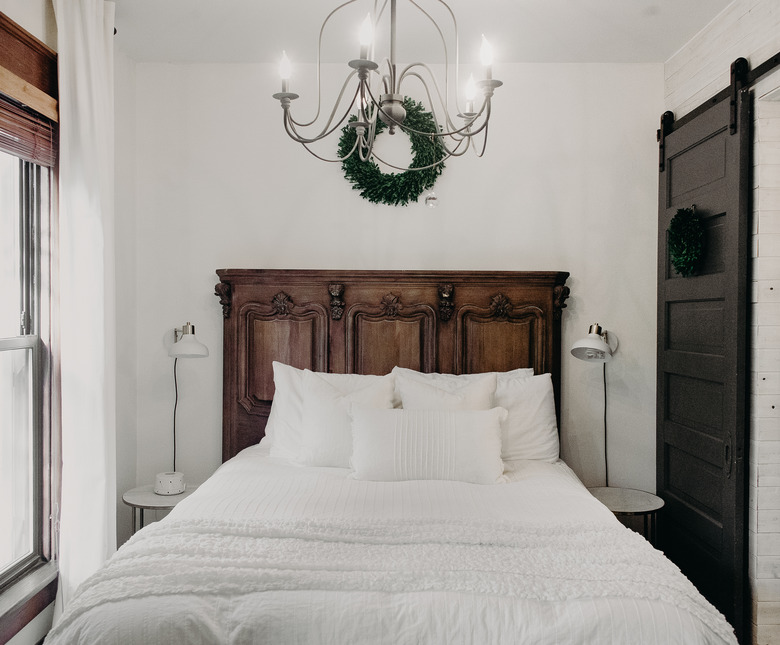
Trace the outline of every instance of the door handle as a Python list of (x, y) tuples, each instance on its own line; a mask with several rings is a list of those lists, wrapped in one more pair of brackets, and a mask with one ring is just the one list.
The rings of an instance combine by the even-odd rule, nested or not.
[(732, 451), (731, 446), (732, 438), (730, 432), (726, 437), (724, 443), (723, 453), (725, 474), (728, 480), (731, 476), (733, 463), (732, 456)]

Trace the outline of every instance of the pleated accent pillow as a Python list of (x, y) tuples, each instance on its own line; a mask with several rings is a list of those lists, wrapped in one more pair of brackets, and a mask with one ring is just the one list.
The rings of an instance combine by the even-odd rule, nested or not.
[(354, 407), (352, 413), (353, 450), (351, 462), (354, 479), (377, 481), (434, 480), (451, 480), (482, 484), (493, 484), (502, 481), (504, 466), (501, 457), (501, 422), (508, 412), (502, 408), (483, 410), (423, 409), (370, 409)]

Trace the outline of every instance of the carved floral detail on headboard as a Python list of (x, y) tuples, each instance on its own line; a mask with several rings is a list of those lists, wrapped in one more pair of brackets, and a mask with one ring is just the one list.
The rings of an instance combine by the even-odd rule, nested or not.
[(380, 306), (383, 314), (390, 317), (394, 317), (398, 315), (399, 311), (403, 306), (400, 301), (399, 297), (391, 293), (387, 293), (382, 299)]
[(445, 322), (451, 320), (454, 310), (454, 285), (450, 284), (443, 284), (438, 287), (439, 303), (439, 313), (441, 320)]
[(286, 316), (290, 314), (290, 310), (295, 306), (291, 297), (285, 292), (281, 291), (274, 296), (271, 302), (271, 305), (275, 313), (280, 316)]
[(498, 317), (508, 317), (512, 312), (513, 306), (510, 300), (503, 294), (499, 293), (492, 297), (490, 307), (491, 315)]
[(570, 287), (563, 285), (554, 286), (554, 316), (556, 320), (561, 320), (562, 314), (562, 309), (566, 307), (565, 301), (570, 296)]
[(345, 288), (343, 284), (328, 284), (328, 291), (330, 295), (330, 299), (331, 319), (335, 321), (340, 320), (343, 315), (346, 302), (342, 298)]
[(232, 301), (232, 291), (230, 283), (224, 282), (220, 282), (215, 285), (215, 295), (217, 295), (223, 308), (223, 317), (227, 319), (230, 317)]

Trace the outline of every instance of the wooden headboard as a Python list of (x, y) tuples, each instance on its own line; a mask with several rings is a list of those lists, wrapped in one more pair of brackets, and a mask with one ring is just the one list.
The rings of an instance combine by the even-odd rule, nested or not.
[(223, 461), (263, 437), (274, 391), (272, 360), (321, 372), (386, 374), (396, 365), (426, 372), (473, 373), (531, 367), (538, 373), (551, 373), (559, 406), (561, 314), (570, 290), (564, 285), (569, 273), (557, 272), (265, 270), (221, 269), (216, 290), (224, 314), (223, 401)]

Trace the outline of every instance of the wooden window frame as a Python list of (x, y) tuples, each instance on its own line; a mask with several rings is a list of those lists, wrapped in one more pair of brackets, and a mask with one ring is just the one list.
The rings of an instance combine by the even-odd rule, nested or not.
[[(58, 108), (57, 53), (0, 12), (0, 97), (5, 106), (4, 115), (18, 116), (24, 135), (32, 135), (31, 152), (12, 152), (24, 159), (52, 167), (56, 166)], [(6, 643), (53, 602), (56, 594), (58, 573), (53, 545), (55, 512), (59, 486), (59, 441), (52, 424), (50, 360), (43, 360), (42, 368), (43, 390), (39, 408), (43, 416), (40, 442), (42, 474), (40, 533), (41, 557), (18, 578), (0, 593), (0, 643)], [(53, 154), (39, 158), (37, 151), (35, 137), (43, 141), (43, 147), (53, 146)], [(50, 188), (50, 210), (54, 207), (56, 188), (53, 184)], [(48, 323), (41, 320), (43, 338), (49, 337)], [(44, 286), (48, 292), (49, 279), (44, 275)], [(48, 294), (41, 292), (41, 298), (48, 299)], [(36, 129), (43, 124), (43, 130)]]

